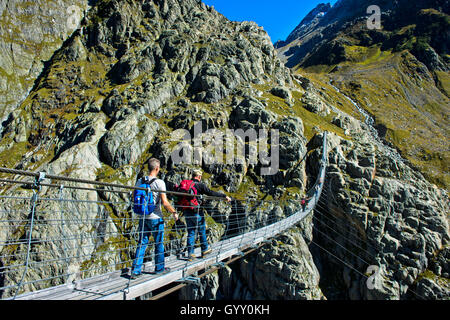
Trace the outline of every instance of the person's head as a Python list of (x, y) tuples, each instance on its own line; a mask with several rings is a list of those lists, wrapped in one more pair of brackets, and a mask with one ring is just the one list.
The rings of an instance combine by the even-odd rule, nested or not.
[(155, 176), (159, 173), (160, 169), (160, 161), (157, 159), (153, 158), (148, 161), (148, 168), (150, 175), (154, 175)]
[(195, 180), (201, 181), (202, 175), (202, 171), (198, 169), (194, 170), (193, 173), (192, 178)]

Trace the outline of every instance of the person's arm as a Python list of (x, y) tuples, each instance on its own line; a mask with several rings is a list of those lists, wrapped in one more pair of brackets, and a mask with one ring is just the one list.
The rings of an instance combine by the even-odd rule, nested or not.
[(160, 196), (160, 201), (163, 206), (171, 213), (172, 213), (175, 220), (178, 220), (178, 215), (176, 211), (172, 206), (168, 200), (167, 198), (167, 194), (165, 193), (166, 189), (166, 186), (164, 181), (162, 180), (158, 180), (157, 183), (156, 187), (161, 191)]
[(172, 206), (169, 201), (168, 202), (167, 196), (165, 193), (161, 193), (161, 202), (164, 207), (171, 213), (172, 213), (175, 220), (178, 220), (178, 215), (176, 211)]
[(227, 198), (226, 199), (229, 203), (231, 200), (232, 199), (223, 193), (217, 192), (210, 189), (203, 183), (197, 183), (196, 187), (199, 194), (204, 194), (210, 196)]

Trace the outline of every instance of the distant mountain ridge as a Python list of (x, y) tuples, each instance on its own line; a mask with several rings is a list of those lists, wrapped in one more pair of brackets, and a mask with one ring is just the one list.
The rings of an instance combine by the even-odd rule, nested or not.
[[(420, 0), (410, 1), (404, 0), (388, 1), (382, 0), (372, 1), (340, 0), (312, 25), (306, 28), (298, 27), (290, 36), (286, 42), (277, 44), (277, 49), (280, 59), (289, 67), (301, 73), (310, 72), (320, 76), (325, 83), (332, 83), (354, 100), (374, 117), (381, 136), (394, 146), (432, 181), (447, 188), (450, 184), (449, 161), (449, 135), (448, 126), (450, 115), (450, 54), (450, 0)], [(371, 5), (378, 5), (381, 11), (381, 29), (370, 30), (367, 26), (369, 15), (366, 9)], [(307, 16), (314, 16), (315, 9)]]
[(331, 8), (331, 3), (321, 3), (315, 7), (300, 23), (289, 35), (286, 41), (279, 41), (274, 45), (276, 49), (277, 48), (282, 47), (298, 38), (310, 30), (314, 29), (320, 21)]

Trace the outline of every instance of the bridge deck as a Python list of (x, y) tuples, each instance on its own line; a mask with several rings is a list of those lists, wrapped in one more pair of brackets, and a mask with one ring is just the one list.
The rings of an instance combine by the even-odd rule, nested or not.
[[(136, 279), (130, 280), (128, 274), (124, 274), (120, 271), (112, 272), (87, 279), (78, 281), (75, 286), (65, 285), (61, 285), (46, 289), (17, 296), (15, 300), (122, 300), (133, 299), (140, 296), (174, 282), (240, 253), (244, 250), (257, 245), (267, 239), (272, 237), (303, 219), (313, 209), (309, 208), (303, 212), (299, 212), (287, 218), (273, 224), (254, 231), (215, 243), (211, 245), (212, 251), (209, 255), (202, 259), (199, 259), (189, 262), (183, 259), (178, 259), (174, 256), (166, 257), (165, 264), (172, 270), (168, 273), (163, 275), (156, 275), (152, 273), (154, 267), (152, 262), (145, 264), (143, 274)], [(196, 248), (196, 256), (200, 256), (200, 248)]]
[[(100, 275), (78, 281), (74, 284), (66, 284), (19, 295), (14, 299), (23, 300), (119, 300), (133, 299), (146, 294), (164, 286), (187, 277), (197, 272), (241, 253), (246, 249), (257, 246), (262, 242), (290, 228), (302, 220), (314, 209), (321, 194), (325, 177), (327, 158), (327, 140), (325, 131), (323, 143), (323, 152), (320, 169), (314, 188), (314, 199), (308, 202), (306, 210), (300, 210), (288, 217), (267, 226), (215, 243), (211, 245), (212, 251), (207, 257), (189, 262), (185, 260), (178, 259), (174, 256), (166, 257), (166, 267), (172, 268), (169, 273), (162, 275), (156, 275), (152, 273), (154, 267), (153, 263), (146, 263), (143, 275), (136, 279), (130, 280), (128, 274), (124, 274), (121, 270)], [(199, 247), (195, 254), (200, 255)]]

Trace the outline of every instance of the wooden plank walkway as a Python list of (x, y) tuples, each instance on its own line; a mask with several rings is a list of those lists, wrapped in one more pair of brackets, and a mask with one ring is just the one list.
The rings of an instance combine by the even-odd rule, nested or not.
[[(134, 280), (130, 280), (128, 274), (124, 274), (120, 271), (113, 272), (78, 281), (75, 287), (65, 284), (34, 292), (23, 294), (16, 297), (16, 300), (124, 300), (133, 299), (171, 283), (189, 276), (199, 271), (239, 254), (245, 250), (258, 245), (265, 240), (275, 236), (284, 230), (289, 228), (303, 219), (313, 209), (309, 209), (304, 212), (299, 212), (287, 218), (262, 228), (212, 244), (211, 247), (212, 251), (209, 255), (202, 259), (198, 259), (190, 262), (183, 259), (178, 259), (174, 256), (166, 257), (165, 263), (171, 270), (168, 274), (156, 275), (151, 272), (154, 268), (153, 262), (145, 263), (143, 275)], [(200, 257), (200, 248), (196, 248), (195, 254)]]

